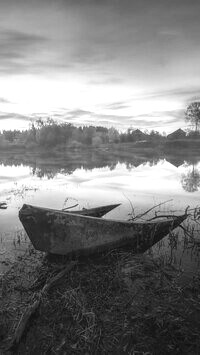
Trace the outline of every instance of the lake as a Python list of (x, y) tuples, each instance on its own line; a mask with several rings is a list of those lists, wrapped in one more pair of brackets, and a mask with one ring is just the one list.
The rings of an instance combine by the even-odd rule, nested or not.
[[(63, 157), (45, 155), (41, 156), (33, 156), (10, 153), (1, 155), (0, 162), (0, 201), (6, 201), (8, 208), (0, 211), (0, 272), (4, 271), (11, 260), (26, 249), (28, 245), (28, 241), (18, 217), (18, 212), (24, 203), (40, 206), (59, 209), (76, 205), (76, 209), (88, 208), (106, 204), (121, 203), (121, 206), (109, 213), (105, 218), (120, 219), (125, 220), (131, 217), (130, 214), (137, 215), (161, 203), (162, 205), (152, 210), (147, 217), (155, 216), (155, 211), (159, 211), (165, 214), (170, 213), (183, 213), (187, 206), (194, 209), (200, 205), (200, 159), (184, 157), (178, 155), (162, 157), (151, 155), (146, 156), (145, 153), (125, 154), (119, 158), (115, 155), (110, 154), (106, 149), (98, 152), (88, 151), (73, 153), (73, 160), (70, 153)], [(187, 277), (191, 277), (199, 266), (199, 253), (197, 247), (182, 248), (182, 230), (178, 228), (179, 236), (176, 245), (170, 246), (170, 241), (168, 237), (153, 247), (153, 253), (157, 255), (164, 255), (183, 268)], [(198, 224), (196, 224), (194, 234), (198, 237)]]

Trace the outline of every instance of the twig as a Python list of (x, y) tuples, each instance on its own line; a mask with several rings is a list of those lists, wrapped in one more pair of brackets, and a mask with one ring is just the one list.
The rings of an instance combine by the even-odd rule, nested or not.
[(193, 239), (193, 238), (192, 234), (188, 232), (189, 231), (185, 229), (187, 228), (185, 228), (181, 225), (178, 226), (181, 227), (186, 235)]
[(123, 194), (128, 201), (129, 201), (132, 211), (132, 215), (134, 215), (134, 208), (132, 203), (130, 199), (123, 193)]
[(74, 267), (77, 263), (76, 261), (71, 262), (71, 263), (55, 276), (48, 281), (43, 288), (36, 297), (38, 298), (34, 301), (34, 303), (28, 306), (25, 311), (22, 315), (17, 326), (14, 336), (9, 347), (9, 349), (13, 348), (14, 347), (18, 344), (19, 344), (20, 340), (23, 335), (26, 328), (29, 320), (31, 316), (35, 313), (40, 304), (42, 298), (50, 289), (55, 283)]
[(159, 216), (152, 217), (152, 218), (147, 220), (147, 221), (151, 221), (159, 218), (178, 218), (178, 216), (176, 215), (157, 215)]
[(76, 201), (76, 205), (74, 206), (68, 207), (61, 209), (64, 210), (70, 208), (76, 207), (78, 204), (78, 200), (74, 198), (66, 197), (66, 199), (64, 201), (63, 208), (65, 206), (68, 200), (72, 200)]
[(60, 271), (57, 275), (52, 278), (46, 283), (41, 292), (41, 293), (45, 294), (44, 293), (48, 292), (51, 287), (61, 278), (68, 272), (72, 270), (71, 269), (77, 264), (77, 261), (73, 261), (65, 268), (63, 269), (65, 270)]
[(78, 203), (72, 206), (67, 207), (62, 209), (62, 211), (66, 211), (67, 210), (78, 206)]
[(172, 199), (165, 201), (154, 206), (143, 213), (138, 215), (131, 219), (132, 220), (134, 220), (142, 217), (147, 214), (154, 209), (168, 202), (170, 202), (174, 200)]

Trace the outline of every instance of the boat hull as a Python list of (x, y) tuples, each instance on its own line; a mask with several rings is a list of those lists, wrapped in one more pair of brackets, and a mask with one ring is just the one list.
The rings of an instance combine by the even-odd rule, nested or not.
[(119, 204), (110, 204), (112, 205), (107, 205), (94, 208), (86, 209), (85, 208), (81, 210), (77, 211), (64, 210), (65, 213), (70, 213), (82, 215), (94, 217), (99, 217), (99, 218), (103, 216), (112, 210), (121, 205)]
[(158, 222), (148, 222), (143, 223), (109, 220), (77, 214), (69, 213), (31, 206), (27, 209), (23, 206), (19, 213), (19, 217), (35, 249), (46, 252), (60, 255), (75, 254), (92, 254), (92, 253), (122, 246), (129, 246), (136, 252), (145, 251), (169, 233), (169, 231), (177, 227), (187, 216), (182, 216)]

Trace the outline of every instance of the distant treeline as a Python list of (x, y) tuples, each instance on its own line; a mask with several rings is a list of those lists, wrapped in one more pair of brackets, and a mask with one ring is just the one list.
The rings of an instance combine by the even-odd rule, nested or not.
[(39, 119), (34, 123), (32, 123), (29, 129), (25, 131), (13, 130), (4, 130), (0, 135), (0, 147), (16, 146), (29, 148), (38, 147), (50, 148), (59, 145), (64, 145), (72, 147), (81, 147), (82, 145), (93, 146), (97, 147), (103, 144), (125, 142), (134, 142), (144, 140), (160, 140), (164, 138), (160, 133), (153, 130), (145, 133), (138, 130), (128, 129), (125, 133), (121, 133), (113, 127), (109, 128), (98, 126), (89, 126), (77, 127), (69, 123), (59, 124), (51, 119), (43, 120)]
[(100, 126), (83, 126), (77, 127), (69, 123), (64, 123), (60, 124), (51, 119), (41, 120), (43, 119), (39, 119), (35, 122), (30, 124), (30, 128), (24, 131), (14, 130), (5, 130), (0, 133), (0, 148), (16, 147), (29, 149), (38, 148), (51, 149), (60, 146), (65, 147), (78, 148), (84, 146), (89, 146), (98, 147), (110, 143), (125, 143), (132, 142), (134, 143), (138, 142), (145, 143), (146, 147), (153, 145), (155, 146), (164, 143), (169, 140), (174, 139), (174, 140), (188, 138), (199, 138), (199, 132), (189, 132), (186, 136), (186, 133), (180, 129), (167, 136), (154, 130), (142, 132), (138, 129), (129, 128), (126, 132), (119, 132), (115, 127), (108, 128)]
[(87, 126), (77, 127), (69, 123), (58, 124), (53, 119), (42, 120), (40, 119), (30, 125), (30, 129), (24, 131), (14, 130), (4, 130), (0, 135), (0, 147), (18, 146), (21, 147), (32, 148), (37, 147), (52, 148), (58, 145), (65, 145), (69, 147), (80, 147), (84, 145), (97, 147), (109, 143), (130, 142), (134, 142), (147, 140), (152, 141), (158, 141), (164, 139), (164, 136), (158, 132), (153, 130), (145, 133), (138, 129), (134, 130), (130, 128), (125, 133), (121, 133), (113, 127), (109, 128), (98, 126)]

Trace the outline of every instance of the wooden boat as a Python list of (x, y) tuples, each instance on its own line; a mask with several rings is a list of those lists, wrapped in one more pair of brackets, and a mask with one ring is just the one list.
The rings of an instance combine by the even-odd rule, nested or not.
[(32, 206), (30, 205), (24, 205), (19, 212), (19, 217), (35, 249), (54, 254), (66, 255), (71, 253), (80, 255), (83, 254), (88, 254), (121, 246), (128, 246), (136, 252), (144, 251), (160, 240), (180, 224), (188, 215), (183, 215), (159, 221), (139, 222), (120, 221), (105, 219), (83, 215), (76, 213), (67, 213), (62, 211)]
[(112, 204), (110, 205), (101, 206), (97, 207), (88, 209), (85, 208), (81, 210), (72, 211), (68, 210), (62, 210), (66, 213), (68, 213), (79, 214), (94, 217), (101, 217), (103, 216), (112, 210), (121, 205), (119, 204)]

